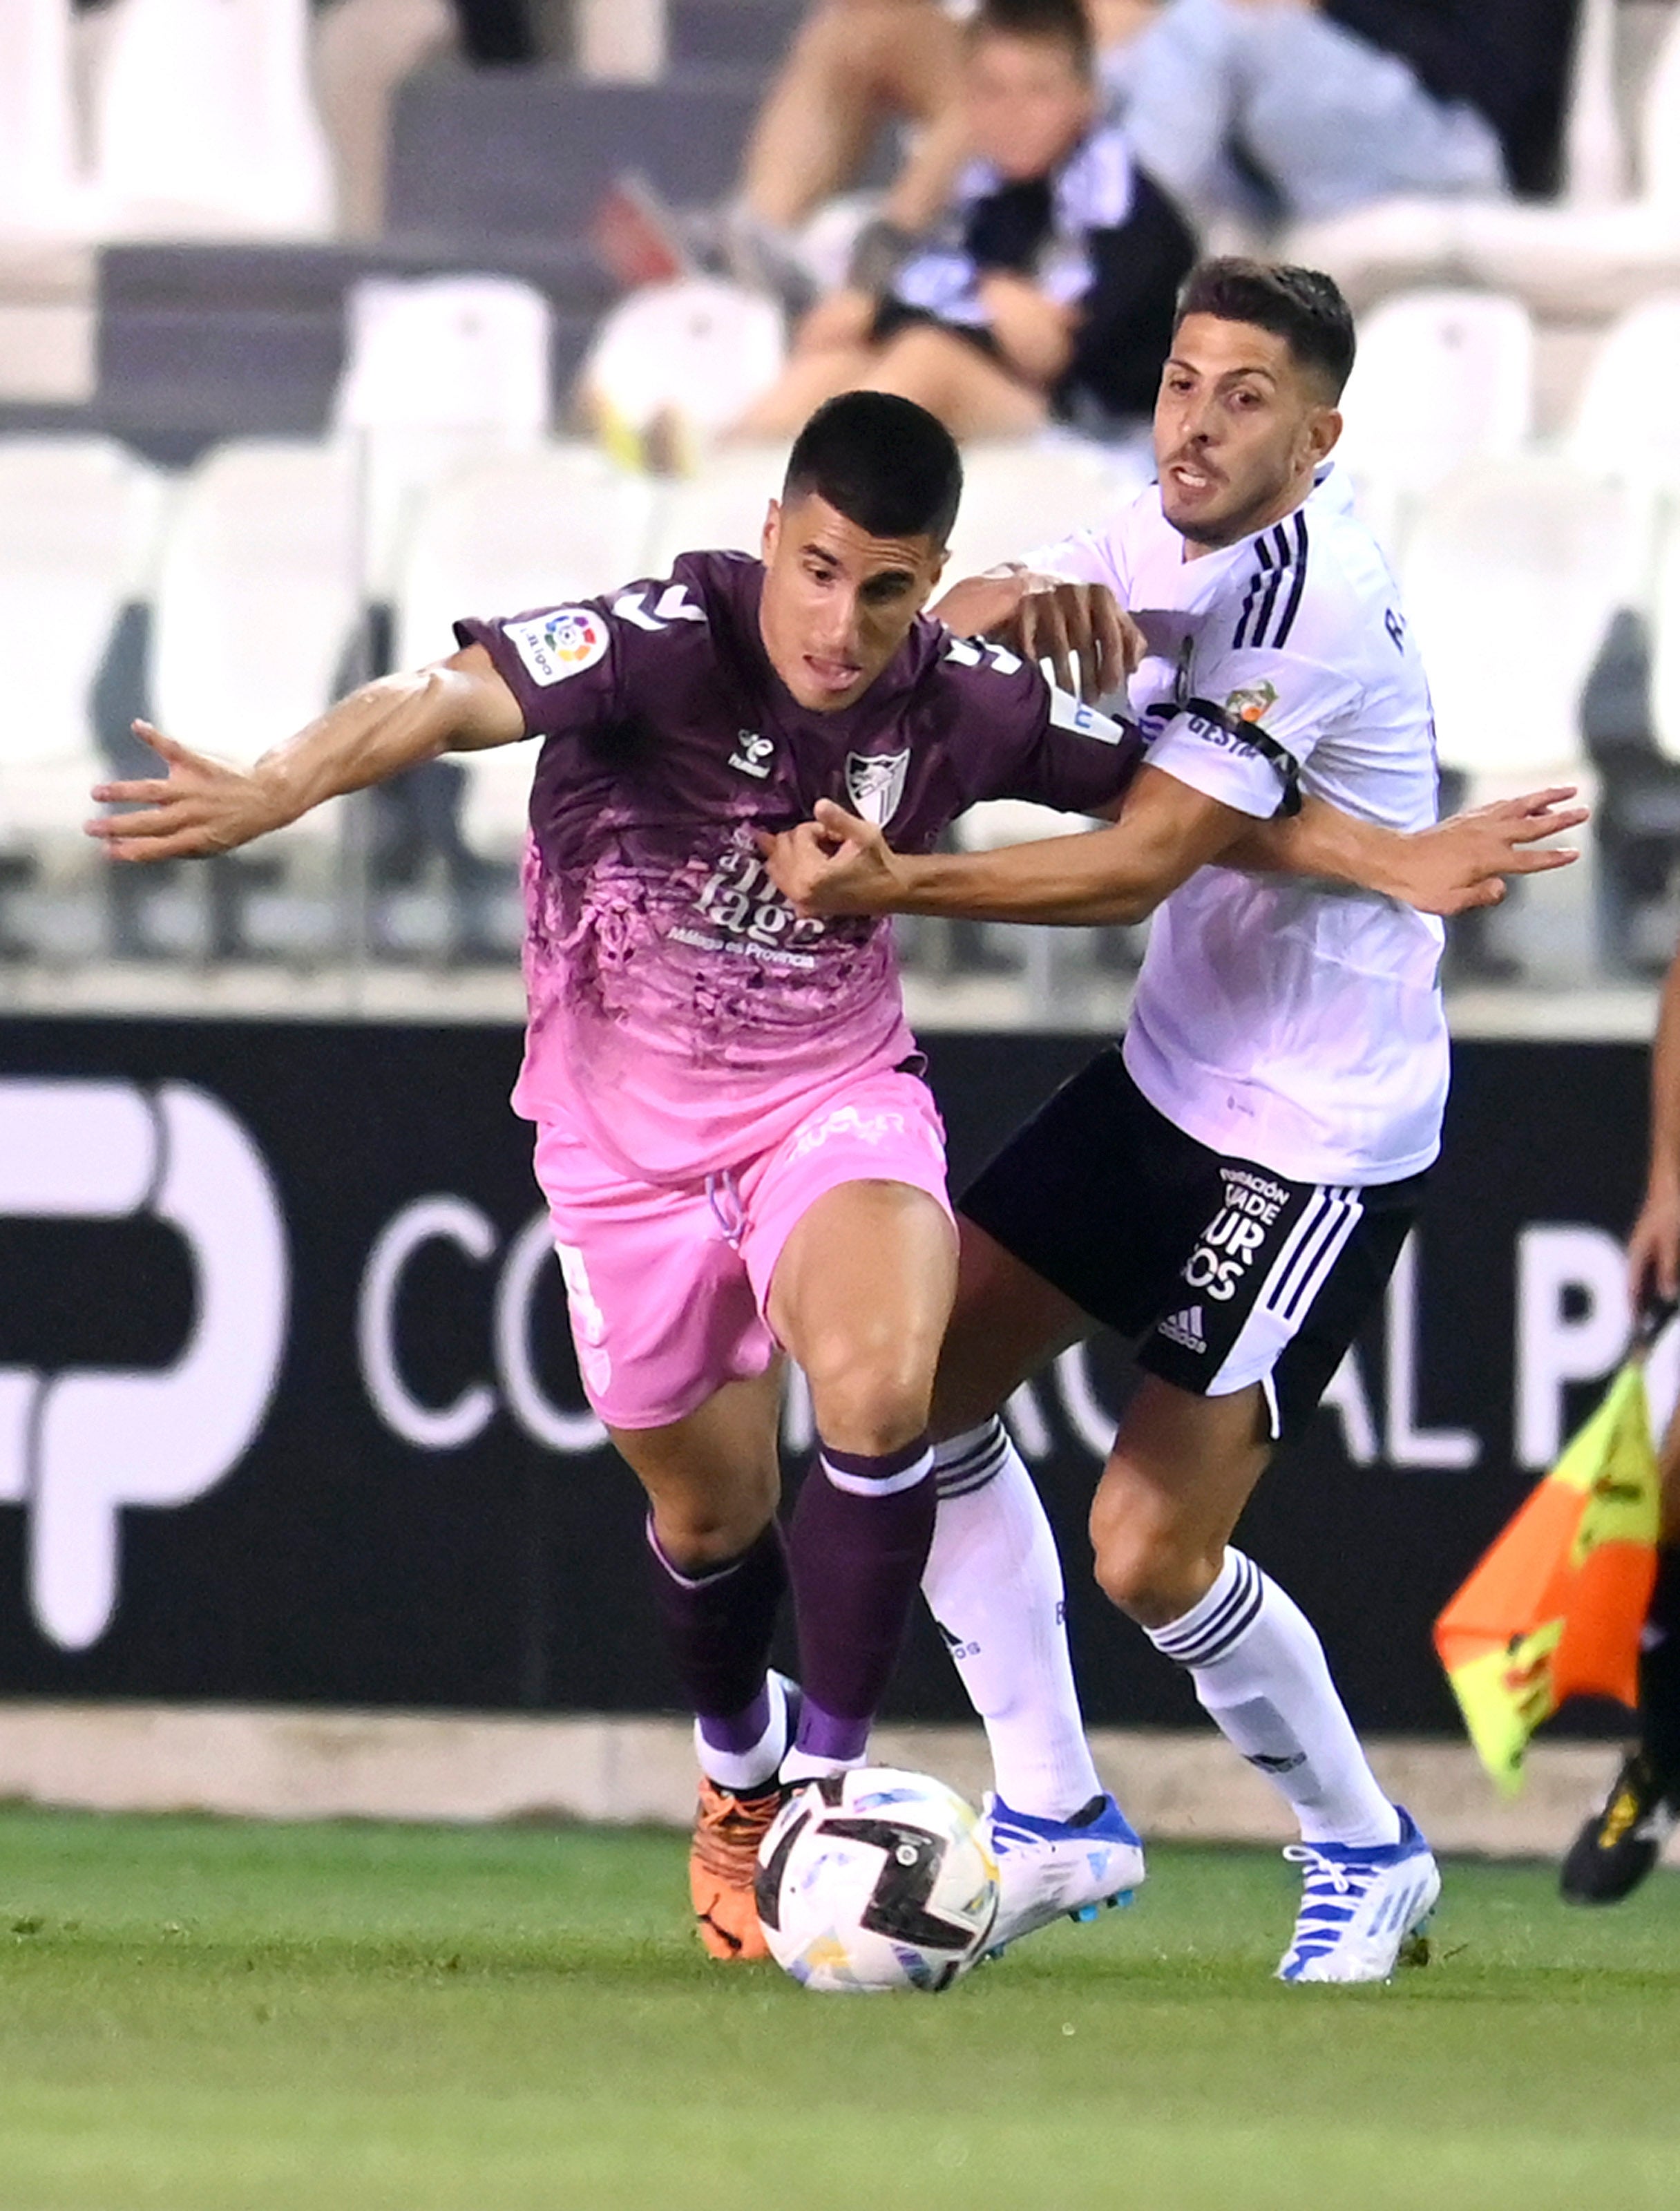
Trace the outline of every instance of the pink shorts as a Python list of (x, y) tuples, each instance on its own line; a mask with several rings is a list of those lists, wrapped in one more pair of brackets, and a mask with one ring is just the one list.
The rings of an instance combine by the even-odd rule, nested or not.
[(866, 1078), (830, 1098), (780, 1143), (727, 1172), (682, 1185), (629, 1180), (564, 1125), (539, 1126), (535, 1172), (550, 1208), (583, 1385), (591, 1404), (608, 1426), (630, 1430), (662, 1427), (692, 1412), (725, 1383), (763, 1374), (780, 1348), (764, 1317), (777, 1263), (797, 1221), (827, 1191), (850, 1180), (890, 1180), (928, 1191), (949, 1215), (942, 1123), (930, 1093), (916, 1075), (893, 1071)]

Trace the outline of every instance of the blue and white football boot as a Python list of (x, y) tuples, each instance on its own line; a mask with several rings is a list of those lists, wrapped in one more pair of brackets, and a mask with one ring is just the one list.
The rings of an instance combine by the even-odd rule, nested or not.
[(995, 1795), (987, 1795), (982, 1826), (999, 1867), (1000, 1901), (986, 1954), (992, 1957), (1009, 1944), (1065, 1917), (1079, 1921), (1095, 1920), (1102, 1909), (1127, 1904), (1146, 1875), (1142, 1844), (1110, 1795), (1096, 1796), (1069, 1820), (1056, 1820), (1015, 1812)]
[(1411, 1937), (1419, 1937), (1441, 1891), (1441, 1875), (1425, 1839), (1405, 1808), (1399, 1808), (1401, 1835), (1396, 1845), (1375, 1849), (1326, 1843), (1289, 1845), (1283, 1856), (1303, 1869), (1303, 1897), (1292, 1941), (1278, 1969), (1277, 1978), (1286, 1982), (1376, 1983), (1389, 1980)]

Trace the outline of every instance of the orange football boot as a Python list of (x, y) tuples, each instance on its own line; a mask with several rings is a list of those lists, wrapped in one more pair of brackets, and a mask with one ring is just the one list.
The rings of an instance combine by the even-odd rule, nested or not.
[(749, 1794), (738, 1794), (719, 1786), (702, 1773), (689, 1864), (691, 1892), (699, 1937), (709, 1955), (723, 1961), (763, 1959), (770, 1955), (758, 1917), (753, 1887), (758, 1848), (781, 1807), (782, 1792), (775, 1783)]

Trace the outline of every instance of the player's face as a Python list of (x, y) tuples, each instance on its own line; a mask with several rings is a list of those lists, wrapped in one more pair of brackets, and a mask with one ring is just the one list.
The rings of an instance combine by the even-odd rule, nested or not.
[(1056, 39), (1027, 39), (1000, 33), (980, 36), (970, 47), (964, 74), (964, 92), (970, 148), (1011, 179), (1039, 177), (1059, 163), (1089, 129), (1094, 115), (1093, 88), (1080, 76), (1072, 52)]
[(1232, 543), (1290, 513), (1311, 488), (1314, 474), (1340, 434), (1341, 420), (1318, 377), (1296, 361), (1284, 338), (1266, 330), (1206, 315), (1191, 315), (1181, 325), (1163, 372), (1154, 420), (1154, 444), (1165, 518), (1187, 540), (1187, 558)]
[(766, 576), (760, 610), (760, 633), (773, 666), (801, 706), (821, 713), (853, 706), (897, 653), (943, 571), (944, 549), (926, 535), (903, 538), (874, 537), (814, 494), (785, 505), (771, 503), (763, 538)]

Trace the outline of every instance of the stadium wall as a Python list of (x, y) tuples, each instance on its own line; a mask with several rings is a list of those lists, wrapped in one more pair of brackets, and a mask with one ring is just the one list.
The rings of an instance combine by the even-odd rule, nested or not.
[[(658, 1765), (638, 1729), (674, 1704), (641, 1579), (638, 1497), (580, 1398), (523, 1129), (506, 1110), (519, 1039), (509, 1027), (14, 1019), (0, 1029), (0, 1792), (51, 1795), (48, 1736), (90, 1745), (81, 1770), (172, 1772), (191, 1706), (214, 1770), (293, 1772), (304, 1742), (343, 1774), (383, 1712), (390, 1742), (440, 1746), (438, 1772), (468, 1771), (445, 1714), (506, 1715), (474, 1760), (573, 1763), (595, 1778), (569, 1803), (532, 1782), (523, 1808), (656, 1810), (601, 1774)], [(1619, 1242), (1642, 1180), (1645, 1053), (1629, 1045), (1479, 1043), (1460, 1046), (1447, 1149), (1420, 1236), (1310, 1436), (1267, 1478), (1243, 1536), (1320, 1622), (1358, 1723), (1375, 1735), (1418, 1739), (1456, 1790), (1456, 1718), (1429, 1645), (1429, 1622), (1615, 1365), (1626, 1327)], [(1071, 1355), (1012, 1408), (1069, 1559), (1071, 1628), (1092, 1723), (1149, 1728), (1163, 1803), (1195, 1766), (1199, 1715), (1182, 1679), (1107, 1614), (1087, 1583), (1083, 1511), (1127, 1375), (1116, 1346)], [(934, 1035), (928, 1048), (959, 1184), (1012, 1125), (1093, 1049), (1088, 1037)], [(964, 1717), (959, 1688), (931, 1629), (919, 1624), (889, 1717), (946, 1728)], [(266, 1749), (233, 1754), (205, 1715), (235, 1711)], [(791, 1479), (808, 1444), (808, 1414), (794, 1392), (785, 1421)], [(1557, 1786), (1579, 1805), (1575, 1760), (1603, 1754), (1557, 1744)], [(1601, 1736), (1614, 1717), (1586, 1711), (1564, 1731)], [(215, 1802), (177, 1778), (169, 1801)], [(475, 1817), (502, 1802), (486, 1781)]]

